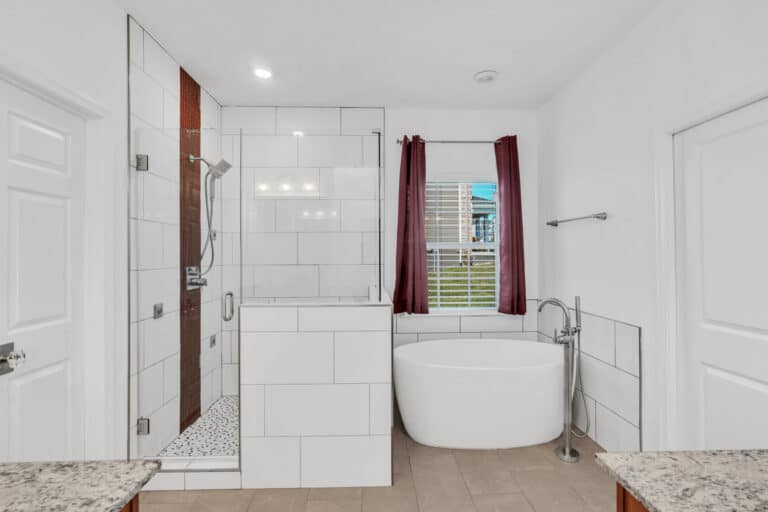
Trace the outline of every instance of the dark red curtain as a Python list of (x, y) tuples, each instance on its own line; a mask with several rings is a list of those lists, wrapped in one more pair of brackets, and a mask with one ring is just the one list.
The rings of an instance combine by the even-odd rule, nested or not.
[(398, 207), (397, 244), (395, 268), (396, 276), (393, 303), (394, 313), (428, 313), (428, 281), (425, 224), (425, 190), (426, 174), (424, 141), (416, 134), (411, 142), (407, 137), (403, 138), (401, 159)]
[(505, 136), (496, 141), (495, 150), (498, 178), (498, 216), (500, 281), (499, 294), (499, 313), (522, 315), (526, 313), (525, 271), (520, 175), (517, 136)]

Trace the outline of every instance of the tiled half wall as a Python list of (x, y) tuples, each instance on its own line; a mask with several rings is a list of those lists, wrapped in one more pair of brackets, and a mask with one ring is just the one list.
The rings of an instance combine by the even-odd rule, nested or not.
[(391, 380), (392, 318), (391, 306), (387, 304), (371, 304), (362, 306), (307, 306), (245, 305), (241, 307), (241, 458), (242, 487), (247, 488), (383, 486), (391, 483), (392, 384)]

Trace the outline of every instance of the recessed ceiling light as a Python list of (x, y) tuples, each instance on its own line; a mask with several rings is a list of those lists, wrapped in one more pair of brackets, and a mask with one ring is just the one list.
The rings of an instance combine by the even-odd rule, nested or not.
[(299, 137), (303, 137), (305, 132), (298, 130), (292, 132), (293, 136)]
[(268, 69), (264, 68), (258, 68), (254, 69), (254, 75), (259, 78), (264, 79), (268, 79), (272, 77), (272, 71)]
[(491, 82), (495, 81), (498, 77), (498, 72), (494, 70), (484, 70), (477, 72), (474, 76), (474, 80), (478, 83), (482, 84)]

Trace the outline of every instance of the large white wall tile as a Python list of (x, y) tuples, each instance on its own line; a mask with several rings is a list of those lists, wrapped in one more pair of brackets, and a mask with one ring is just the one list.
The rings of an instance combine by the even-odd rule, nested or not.
[(341, 228), (341, 209), (339, 201), (329, 200), (307, 200), (285, 199), (276, 201), (275, 230), (279, 232), (338, 232)]
[(297, 167), (297, 138), (292, 136), (258, 136), (244, 135), (242, 138), (242, 167)]
[(391, 484), (391, 436), (376, 436), (374, 437), (332, 437), (302, 438), (302, 456), (301, 477), (302, 485), (309, 487), (360, 486), (386, 486)]
[(640, 330), (638, 327), (626, 324), (620, 322), (616, 322), (616, 366), (636, 376), (640, 375)]
[(255, 437), (264, 435), (264, 385), (244, 385), (240, 387), (241, 419), (241, 434), (245, 437)]
[(144, 40), (144, 71), (161, 85), (165, 89), (171, 92), (178, 97), (180, 94), (180, 69), (178, 65), (151, 36), (145, 35)]
[(178, 354), (175, 354), (163, 361), (163, 377), (164, 381), (163, 388), (163, 398), (164, 402), (167, 402), (180, 394), (180, 358)]
[(140, 322), (138, 331), (139, 337), (139, 351), (141, 358), (141, 367), (144, 368), (151, 366), (164, 359), (178, 352), (180, 348), (179, 340), (180, 332), (180, 322), (178, 313), (169, 313), (157, 319), (148, 319)]
[(149, 125), (157, 129), (162, 129), (163, 123), (163, 90), (161, 86), (136, 66), (131, 66), (130, 79), (131, 114), (140, 118)]
[(582, 313), (582, 322), (581, 343), (583, 352), (593, 356), (611, 365), (615, 364), (615, 338), (614, 321), (586, 313)]
[(242, 332), (270, 332), (297, 331), (298, 315), (298, 311), (296, 307), (279, 307), (267, 306), (263, 307), (253, 306), (243, 306), (241, 309), (241, 316), (240, 328)]
[(460, 326), (462, 332), (477, 332), (498, 331), (515, 332), (523, 330), (523, 316), (495, 314), (484, 315), (471, 316), (463, 315), (460, 318)]
[(319, 172), (318, 168), (272, 167), (256, 167), (252, 168), (243, 168), (243, 192), (247, 197), (289, 199), (315, 198), (319, 197), (319, 191), (320, 183)]
[(297, 263), (297, 235), (294, 233), (246, 233), (244, 237), (245, 239), (245, 249), (243, 253), (244, 263), (258, 265), (280, 265), (293, 264)]
[(608, 451), (615, 451), (619, 452), (630, 451), (637, 451), (640, 449), (639, 442), (639, 429), (614, 413), (598, 402), (596, 405), (596, 442)]
[(341, 108), (341, 131), (343, 135), (370, 135), (374, 131), (384, 132), (384, 109), (380, 108)]
[(299, 307), (299, 329), (303, 331), (388, 331), (391, 327), (391, 308), (370, 306), (360, 307), (347, 307), (338, 306), (334, 307)]
[(257, 266), (253, 268), (253, 276), (254, 296), (259, 297), (314, 297), (318, 295), (318, 270), (316, 266), (286, 265), (282, 266)]
[(392, 414), (393, 410), (392, 393), (392, 387), (391, 383), (386, 383), (382, 384), (370, 384), (370, 435), (390, 435), (392, 428)]
[(251, 135), (271, 135), (275, 134), (275, 123), (276, 109), (273, 107), (222, 107), (222, 131), (231, 132), (242, 129), (244, 134)]
[(243, 384), (319, 383), (333, 383), (333, 333), (297, 333), (242, 333), (241, 338), (241, 376)]
[(243, 488), (287, 488), (300, 486), (300, 439), (296, 437), (274, 437), (270, 438), (260, 437), (243, 437), (241, 444), (241, 468)]
[(136, 251), (136, 264), (135, 268), (142, 270), (147, 269), (159, 269), (164, 267), (163, 262), (163, 224), (138, 220), (135, 223), (135, 234), (132, 241), (134, 250)]
[(379, 264), (379, 235), (376, 231), (371, 233), (363, 233), (363, 264)]
[(144, 31), (133, 18), (129, 18), (129, 43), (130, 62), (141, 69), (143, 66), (143, 61), (144, 45), (143, 41), (144, 35)]
[[(168, 137), (178, 141), (180, 136), (180, 101), (178, 96), (171, 92), (164, 89), (163, 94), (163, 133), (167, 135)], [(211, 155), (206, 155), (206, 157)]]
[(241, 473), (236, 471), (189, 471), (184, 473), (185, 481), (185, 490), (189, 491), (192, 490), (237, 489), (241, 489)]
[(396, 320), (396, 332), (401, 333), (438, 332), (460, 332), (460, 316), (426, 315), (397, 315)]
[(277, 120), (276, 123), (277, 134), (284, 135), (291, 135), (296, 131), (300, 131), (305, 135), (336, 135), (340, 134), (341, 112), (339, 108), (306, 108), (278, 107), (276, 111)]
[(319, 176), (320, 197), (332, 199), (376, 199), (378, 196), (378, 169), (374, 168), (353, 168), (348, 167), (342, 168), (321, 169)]
[(598, 402), (611, 409), (634, 425), (639, 425), (639, 379), (588, 355), (583, 354), (581, 360), (582, 377), (584, 390)]
[(163, 402), (163, 395), (162, 391), (163, 383), (163, 363), (158, 363), (139, 372), (138, 377), (138, 389), (139, 393), (138, 410), (139, 416), (148, 417), (162, 406)]
[(145, 154), (149, 156), (149, 172), (171, 181), (179, 181), (179, 141), (165, 135), (161, 130), (142, 124), (133, 127), (132, 138), (133, 151), (132, 163), (135, 163), (135, 154)]
[(378, 201), (374, 200), (345, 200), (341, 202), (341, 227), (342, 231), (378, 231)]
[(363, 165), (362, 138), (357, 136), (308, 136), (299, 139), (299, 165), (303, 167), (359, 167)]
[(363, 167), (372, 168), (378, 168), (380, 164), (382, 156), (379, 137), (377, 136), (363, 136)]
[(266, 436), (317, 435), (329, 436), (336, 435), (367, 435), (369, 428), (369, 392), (367, 384), (319, 384), (315, 385), (275, 385), (267, 386), (265, 392), (265, 404)]
[(143, 179), (142, 194), (143, 218), (147, 220), (172, 224), (179, 224), (179, 184), (150, 174), (144, 174)]
[(433, 333), (420, 333), (418, 335), (418, 341), (446, 340), (448, 339), (452, 340), (461, 339), (481, 339), (485, 333), (474, 332), (448, 333), (441, 332)]
[(243, 232), (272, 232), (276, 231), (276, 220), (275, 211), (276, 205), (274, 200), (257, 199), (257, 200), (250, 199), (246, 201), (245, 212), (245, 223), (243, 227)]
[(222, 395), (237, 395), (239, 386), (239, 364), (224, 364), (222, 368)]
[[(596, 426), (595, 413), (596, 403), (592, 397), (585, 395), (583, 400), (581, 393), (577, 390), (574, 399), (573, 420), (575, 424), (582, 432), (586, 432), (588, 436), (594, 440), (596, 437)], [(587, 420), (589, 423), (589, 429), (587, 429)], [(586, 403), (586, 410), (585, 407), (585, 401)]]
[(358, 233), (300, 233), (298, 241), (299, 245), (299, 256), (298, 260), (300, 264), (360, 264), (362, 260), (362, 235)]
[(155, 474), (152, 478), (142, 489), (142, 491), (183, 491), (185, 488), (184, 478), (185, 474), (181, 472), (161, 472)]
[(359, 383), (390, 382), (392, 373), (391, 362), (392, 338), (389, 332), (337, 332), (335, 336), (335, 347), (334, 352), (335, 360), (334, 371), (335, 383)]
[(137, 272), (138, 282), (137, 286), (138, 306), (138, 317), (142, 319), (153, 318), (153, 305), (157, 303), (163, 303), (165, 314), (179, 310), (179, 273), (174, 269), (165, 269), (163, 270), (149, 270)]
[(378, 267), (374, 265), (324, 265), (319, 268), (319, 280), (320, 288), (319, 292), (321, 296), (362, 297), (367, 297), (369, 292), (369, 286), (378, 283)]

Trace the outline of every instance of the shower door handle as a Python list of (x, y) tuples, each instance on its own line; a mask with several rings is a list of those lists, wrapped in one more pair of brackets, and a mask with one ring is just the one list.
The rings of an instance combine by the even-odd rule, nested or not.
[(223, 300), (223, 310), (222, 315), (224, 321), (232, 321), (234, 314), (234, 296), (232, 291), (225, 293)]

